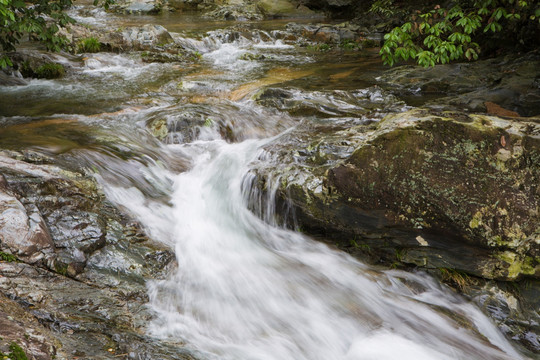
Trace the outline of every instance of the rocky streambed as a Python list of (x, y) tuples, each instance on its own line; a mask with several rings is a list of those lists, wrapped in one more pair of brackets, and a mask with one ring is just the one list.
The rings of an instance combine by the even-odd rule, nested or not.
[[(14, 55), (14, 72), (1, 74), (0, 147), (0, 353), (13, 357), (21, 349), (31, 359), (59, 359), (179, 359), (208, 358), (206, 352), (189, 345), (200, 340), (186, 335), (169, 337), (148, 332), (165, 307), (171, 315), (183, 309), (167, 308), (154, 293), (178, 299), (175, 289), (166, 287), (192, 273), (181, 268), (189, 249), (181, 247), (168, 232), (179, 220), (170, 222), (164, 209), (179, 209), (176, 176), (197, 167), (200, 151), (221, 154), (213, 142), (235, 144), (267, 138), (248, 165), (242, 184), (248, 208), (267, 223), (292, 228), (340, 249), (375, 266), (366, 273), (395, 269), (426, 272), (483, 310), (520, 351), (520, 356), (534, 358), (540, 351), (540, 148), (540, 56), (538, 52), (465, 64), (445, 65), (426, 70), (406, 65), (384, 70), (376, 53), (381, 29), (369, 23), (321, 23), (325, 11), (348, 11), (355, 5), (346, 1), (307, 2), (291, 7), (289, 2), (229, 3), (221, 6), (205, 1), (127, 3), (118, 5), (115, 16), (86, 5), (72, 10), (87, 26), (73, 26), (67, 33), (75, 53), (54, 55), (41, 52), (28, 43), (27, 49)], [(186, 11), (203, 11), (205, 19), (198, 28), (181, 28)], [(61, 64), (64, 69), (57, 80), (43, 79), (43, 64)], [(87, 38), (97, 38), (101, 52), (91, 54), (78, 46)], [(223, 23), (219, 20), (293, 18), (297, 21)], [(178, 17), (162, 10), (176, 7)], [(191, 19), (201, 19), (202, 14), (188, 12)], [(221, 220), (205, 218), (207, 226)]]

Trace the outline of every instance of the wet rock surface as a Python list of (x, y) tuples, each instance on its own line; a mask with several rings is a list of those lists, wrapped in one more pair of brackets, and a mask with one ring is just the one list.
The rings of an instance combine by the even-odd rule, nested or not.
[[(414, 109), (407, 112), (387, 115), (380, 123), (353, 123), (343, 117), (340, 122), (329, 119), (325, 125), (315, 123), (290, 134), (267, 147), (263, 160), (273, 159), (271, 167), (253, 165), (259, 187), (266, 201), (275, 202), (283, 221), (364, 259), (393, 266), (417, 267), (446, 274), (448, 283), (485, 308), (503, 331), (533, 352), (538, 352), (538, 332), (537, 289), (540, 272), (539, 203), (540, 165), (540, 131), (537, 118), (512, 121), (492, 116)], [(512, 280), (524, 278), (531, 290), (521, 291), (519, 297), (512, 298), (504, 284), (494, 282), (465, 291), (457, 278)], [(280, 93), (274, 100), (273, 106), (282, 106), (287, 97)], [(254, 210), (264, 219), (266, 211), (255, 206), (261, 199), (252, 199)]]
[(515, 283), (500, 283), (477, 281), (473, 280), (470, 285), (466, 285), (462, 290), (462, 292), (481, 307), (497, 324), (502, 331), (510, 338), (518, 342), (531, 352), (530, 355), (533, 359), (540, 351), (540, 314), (539, 310), (540, 306), (538, 295), (537, 295), (540, 290), (540, 281), (526, 281)]
[[(152, 316), (143, 306), (146, 299), (143, 285), (138, 291), (126, 291), (122, 287), (106, 289), (97, 284), (87, 284), (54, 274), (45, 270), (20, 263), (2, 263), (0, 265), (0, 288), (3, 295), (14, 299), (24, 316), (17, 318), (17, 323), (28, 332), (35, 329), (36, 334), (47, 334), (46, 342), (55, 344), (44, 349), (42, 343), (37, 350), (26, 339), (13, 334), (13, 340), (18, 342), (27, 353), (42, 359), (54, 356), (58, 359), (71, 359), (76, 357), (140, 359), (168, 358), (175, 359), (192, 359), (180, 347), (156, 346), (155, 340), (143, 335), (143, 328)], [(2, 336), (13, 333), (13, 328), (1, 328)], [(14, 307), (13, 300), (9, 301), (4, 298), (0, 302), (5, 308), (7, 303)], [(0, 317), (7, 315), (0, 312)], [(45, 357), (38, 357), (42, 352)]]
[(204, 0), (182, 0), (178, 1), (169, 1), (168, 4), (170, 8), (178, 10), (197, 10), (203, 12), (205, 17), (214, 19), (231, 21), (238, 20), (240, 21), (253, 20), (291, 18), (323, 18), (324, 16), (321, 11), (324, 7), (305, 4), (300, 1), (292, 0), (228, 0), (224, 1)]
[[(282, 173), (281, 196), (290, 198), (302, 227), (323, 230), (328, 234), (336, 231), (347, 238), (366, 239), (370, 247), (412, 248), (400, 255), (401, 260), (425, 267), (451, 267), (487, 278), (509, 280), (525, 276), (539, 277), (538, 204), (539, 154), (538, 125), (532, 121), (513, 122), (495, 117), (452, 113), (435, 113), (423, 110), (413, 110), (409, 112), (388, 116), (380, 122), (373, 131), (361, 125), (321, 136), (311, 143), (297, 144), (296, 150), (275, 146), (282, 161), (288, 164)], [(337, 153), (335, 145), (336, 138), (355, 150), (344, 157), (345, 161), (329, 160)], [(462, 259), (460, 246), (478, 250), (475, 254), (465, 252)], [(432, 248), (447, 255), (425, 256)], [(446, 240), (429, 245), (434, 234)], [(349, 240), (345, 240), (344, 246), (350, 246)]]
[(122, 0), (116, 2), (111, 8), (112, 11), (120, 13), (131, 14), (154, 14), (167, 9), (167, 2), (160, 0)]
[(378, 28), (371, 25), (363, 25), (350, 21), (337, 24), (327, 24), (323, 23), (311, 24), (305, 24), (291, 23), (287, 25), (287, 30), (304, 41), (309, 44), (318, 44), (320, 49), (323, 44), (333, 48), (345, 50), (356, 50), (366, 48), (377, 47), (382, 43), (383, 35)]
[(66, 34), (73, 47), (76, 48), (78, 43), (85, 39), (92, 38), (96, 38), (99, 42), (104, 50), (119, 52), (134, 50), (149, 50), (158, 46), (164, 46), (174, 42), (172, 36), (163, 26), (150, 24), (147, 24), (140, 27), (133, 27), (121, 28), (114, 31), (110, 29), (90, 29), (86, 27), (76, 25), (68, 26)]
[(2, 191), (0, 198), (2, 226), (0, 234), (0, 333), (0, 352), (8, 354), (11, 343), (15, 343), (32, 359), (63, 359), (84, 358), (107, 359), (119, 358), (130, 359), (193, 359), (179, 344), (164, 345), (145, 335), (145, 327), (153, 316), (146, 306), (146, 279), (157, 279), (163, 276), (174, 263), (174, 254), (165, 247), (150, 242), (139, 227), (107, 202), (94, 179), (81, 173), (66, 170), (54, 165), (41, 164), (47, 157), (33, 157), (34, 164), (29, 157), (13, 152), (5, 152), (0, 162), (0, 169), (3, 174)]
[[(521, 343), (534, 354), (539, 352), (538, 284), (540, 253), (538, 118), (509, 120), (505, 116), (538, 116), (538, 54), (532, 53), (519, 60), (511, 57), (470, 64), (445, 65), (426, 70), (408, 66), (392, 69), (380, 78), (378, 86), (354, 91), (307, 91), (262, 80), (255, 85), (262, 87), (249, 101), (307, 121), (266, 148), (260, 159), (278, 159), (265, 165), (253, 164), (259, 187), (267, 197), (259, 202), (275, 201), (284, 220), (361, 258), (395, 267), (419, 267), (441, 275), (441, 279), (483, 307), (509, 337)], [(152, 314), (147, 308), (145, 280), (162, 278), (175, 265), (172, 250), (152, 243), (135, 223), (108, 202), (96, 182), (83, 168), (53, 165), (61, 158), (7, 152), (0, 159), (0, 189), (0, 244), (0, 352), (8, 353), (12, 341), (37, 359), (108, 358), (157, 359), (192, 359), (179, 344), (159, 342), (143, 334)], [(110, 30), (73, 26), (67, 35), (74, 49), (83, 38), (97, 37), (103, 50), (122, 52), (137, 50), (146, 63), (196, 62), (198, 57), (181, 45), (162, 26), (147, 25)], [(171, 144), (188, 143), (215, 129), (230, 143), (256, 136), (219, 107), (203, 111), (186, 106), (181, 110), (149, 117), (145, 125), (158, 140)], [(232, 20), (313, 16), (310, 9), (348, 9), (352, 1), (257, 2), (246, 3), (231, 1), (217, 8), (213, 1), (185, 0), (170, 6), (207, 11), (214, 18)], [(382, 26), (350, 22), (339, 24), (291, 25), (271, 35), (290, 44), (330, 44), (336, 49), (347, 46), (354, 50), (380, 44)], [(221, 32), (223, 42), (241, 39), (273, 39), (249, 26), (239, 25)], [(187, 97), (193, 87), (200, 93), (217, 96), (210, 82), (185, 81), (175, 84), (177, 93)], [(167, 200), (167, 195), (155, 189), (141, 173), (127, 175), (148, 198)], [(154, 1), (124, 4), (119, 13), (159, 12), (161, 5)], [(41, 54), (34, 68), (57, 59)], [(460, 111), (464, 108), (496, 116), (473, 115)], [(329, 80), (338, 82), (352, 73), (348, 70)], [(250, 91), (239, 91), (236, 100), (247, 100)], [(9, 84), (26, 84), (24, 79), (8, 77)], [(122, 158), (129, 157), (119, 146), (111, 146)], [(100, 58), (85, 55), (85, 67)], [(412, 110), (410, 105), (426, 105), (430, 110)], [(258, 61), (257, 54), (240, 60)], [(265, 209), (253, 209), (265, 218)], [(29, 60), (22, 56), (16, 63), (22, 64)], [(260, 118), (262, 113), (252, 112), (253, 118)], [(115, 167), (112, 160), (103, 166)]]
[(35, 263), (51, 255), (54, 251), (55, 246), (52, 240), (47, 227), (37, 208), (31, 205), (26, 208), (8, 189), (4, 188), (2, 193), (0, 193), (0, 224), (2, 225), (0, 229), (0, 248), (7, 249), (14, 255), (20, 258), (24, 258), (28, 263)]
[(35, 317), (22, 306), (14, 300), (7, 297), (3, 294), (0, 294), (0, 338), (0, 354), (8, 354), (12, 352), (14, 343), (33, 359), (42, 360), (54, 359), (56, 357), (58, 344), (47, 328), (43, 327)]
[[(505, 109), (527, 117), (539, 115), (540, 103), (540, 88), (539, 84), (540, 74), (540, 52), (536, 51), (518, 57), (511, 55), (505, 57), (478, 61), (473, 63), (461, 63), (442, 65), (427, 69), (411, 66), (401, 66), (390, 70), (380, 77), (381, 86), (392, 90), (402, 98), (407, 98), (408, 102), (416, 103), (423, 98), (435, 98), (428, 101), (426, 105), (440, 109), (467, 109), (474, 112), (489, 112), (489, 104), (495, 104)], [(500, 113), (494, 115), (506, 115)]]

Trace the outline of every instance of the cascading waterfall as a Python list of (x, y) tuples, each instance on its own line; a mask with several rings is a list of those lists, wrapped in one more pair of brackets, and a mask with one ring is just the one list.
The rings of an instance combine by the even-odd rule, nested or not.
[(177, 175), (165, 174), (175, 183), (170, 205), (152, 205), (137, 190), (109, 187), (109, 196), (132, 211), (150, 232), (151, 236), (174, 246), (179, 268), (166, 280), (149, 283), (150, 305), (157, 317), (149, 327), (154, 336), (183, 342), (207, 359), (461, 359), (519, 359), (519, 355), (490, 322), (478, 309), (441, 287), (425, 275), (393, 271), (374, 270), (343, 253), (333, 250), (302, 235), (267, 223), (248, 210), (246, 181), (250, 163), (256, 159), (262, 146), (275, 139), (265, 139), (229, 144), (221, 140), (199, 141), (186, 145), (176, 145), (192, 158), (193, 169)]
[[(148, 283), (149, 305), (156, 315), (148, 329), (153, 336), (173, 342), (183, 343), (202, 359), (261, 360), (285, 360), (484, 359), (489, 360), (522, 358), (481, 311), (424, 274), (375, 269), (306, 236), (277, 226), (272, 196), (280, 179), (272, 179), (268, 185), (269, 198), (257, 192), (249, 165), (255, 161), (265, 161), (264, 146), (280, 139), (275, 133), (290, 125), (274, 112), (263, 113), (244, 103), (215, 98), (213, 112), (199, 110), (206, 104), (194, 103), (192, 112), (201, 118), (231, 109), (227, 116), (260, 138), (230, 144), (224, 141), (213, 127), (206, 128), (195, 140), (181, 144), (171, 138), (168, 145), (149, 144), (164, 152), (161, 159), (127, 165), (123, 158), (101, 164), (95, 159), (88, 160), (104, 170), (101, 180), (110, 199), (130, 212), (145, 228), (152, 239), (174, 248), (178, 265), (167, 279)], [(141, 65), (123, 55), (102, 55), (88, 60), (82, 73), (89, 81), (89, 88), (79, 85), (81, 95), (113, 91), (128, 103), (145, 81), (147, 71), (171, 83), (162, 86), (160, 96), (170, 90), (172, 100), (133, 115), (104, 115), (98, 118), (80, 117), (87, 123), (100, 122), (102, 118), (111, 123), (144, 123), (150, 116), (179, 122), (178, 114), (188, 106), (177, 106), (175, 97), (180, 91), (183, 95), (203, 89), (186, 81), (181, 88), (167, 65)], [(289, 49), (276, 38), (269, 41), (209, 37), (200, 41), (185, 39), (183, 44), (203, 53), (203, 59), (225, 73), (212, 76), (223, 76), (225, 92), (237, 85), (237, 75), (261, 66), (256, 62), (242, 62), (237, 58), (248, 49)], [(175, 156), (181, 157), (179, 167), (190, 167), (186, 172), (162, 168), (159, 160), (169, 164)], [(287, 53), (275, 59), (296, 62), (296, 54)], [(121, 171), (123, 166), (137, 167), (138, 174)], [(165, 189), (144, 191), (145, 182)], [(205, 79), (211, 89), (220, 79)], [(93, 100), (97, 108), (106, 100), (99, 98)], [(35, 86), (47, 86), (48, 82), (39, 80)], [(153, 150), (152, 159), (160, 157)], [(116, 165), (120, 170), (112, 176)], [(110, 177), (105, 171), (111, 166)]]

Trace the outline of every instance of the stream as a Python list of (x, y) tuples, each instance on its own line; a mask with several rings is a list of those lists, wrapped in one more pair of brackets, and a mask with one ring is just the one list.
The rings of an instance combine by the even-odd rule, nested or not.
[[(474, 305), (423, 273), (381, 269), (365, 264), (346, 254), (278, 223), (271, 184), (264, 194), (257, 190), (252, 170), (255, 163), (275, 161), (264, 148), (313, 124), (339, 124), (344, 127), (377, 121), (387, 113), (400, 111), (414, 105), (386, 97), (376, 86), (376, 78), (383, 69), (375, 50), (336, 56), (297, 47), (278, 36), (285, 28), (286, 22), (249, 23), (251, 37), (232, 36), (227, 23), (196, 21), (186, 15), (154, 17), (125, 17), (96, 12), (91, 16), (81, 7), (72, 10), (72, 15), (90, 24), (140, 25), (150, 22), (163, 24), (185, 46), (201, 54), (200, 61), (188, 67), (172, 63), (143, 63), (140, 54), (86, 53), (84, 61), (57, 54), (59, 59), (76, 70), (60, 80), (30, 80), (26, 85), (0, 88), (4, 148), (35, 150), (69, 163), (75, 161), (94, 171), (109, 200), (138, 220), (150, 238), (174, 250), (177, 265), (165, 279), (148, 281), (149, 308), (155, 316), (147, 326), (147, 333), (163, 342), (183, 344), (198, 359), (289, 359), (293, 360), (412, 359), (519, 359), (523, 358), (487, 317)], [(286, 91), (291, 101), (280, 108), (255, 101), (257, 92), (269, 87)], [(168, 125), (159, 141), (149, 130), (161, 121)]]

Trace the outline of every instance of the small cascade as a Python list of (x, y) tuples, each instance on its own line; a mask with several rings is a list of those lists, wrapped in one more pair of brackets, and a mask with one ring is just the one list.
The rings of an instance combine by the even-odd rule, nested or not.
[[(249, 163), (264, 155), (259, 149), (274, 138), (229, 144), (221, 140), (199, 141), (183, 146), (192, 157), (193, 169), (172, 178), (174, 183), (169, 206), (147, 204), (144, 196), (134, 189), (126, 190), (109, 185), (109, 196), (134, 214), (147, 228), (153, 238), (174, 245), (179, 268), (168, 279), (149, 283), (150, 305), (157, 317), (150, 327), (152, 334), (161, 338), (179, 340), (208, 359), (389, 359), (516, 359), (520, 358), (498, 331), (478, 309), (439, 286), (427, 276), (397, 271), (378, 271), (302, 235), (276, 226), (272, 206), (265, 203), (276, 187), (268, 183), (268, 195), (256, 194), (251, 186), (254, 178), (249, 174)], [(255, 202), (259, 204), (259, 212), (268, 222), (263, 221), (247, 208)]]
[[(65, 133), (80, 140), (71, 142), (62, 161), (79, 161), (84, 168), (94, 170), (109, 200), (137, 219), (151, 239), (174, 250), (177, 265), (165, 279), (147, 281), (149, 306), (154, 316), (146, 328), (149, 335), (165, 342), (184, 346), (203, 360), (402, 360), (506, 360), (523, 358), (479, 309), (423, 273), (385, 270), (370, 266), (288, 227), (295, 227), (291, 204), (276, 202), (282, 176), (269, 176), (262, 185), (257, 173), (257, 165), (279, 166), (269, 147), (291, 136), (311, 136), (302, 127), (342, 129), (378, 121), (386, 114), (407, 109), (407, 105), (375, 85), (359, 90), (351, 80), (347, 89), (327, 90), (325, 85), (360, 72), (357, 65), (344, 69), (335, 78), (307, 66), (314, 60), (292, 47), (280, 32), (239, 28), (216, 30), (193, 36), (174, 34), (175, 41), (200, 55), (200, 62), (188, 71), (177, 64), (146, 64), (136, 55), (101, 53), (90, 57), (62, 80), (33, 80), (20, 87), (0, 90), (5, 105), (20, 97), (36, 98), (29, 108), (16, 108), (0, 119), (12, 123), (40, 122), (67, 123)], [(335, 156), (320, 166), (339, 161), (355, 151), (336, 131), (338, 140), (299, 151), (290, 156), (314, 157), (330, 145)], [(47, 133), (35, 147), (42, 150), (59, 139)], [(290, 86), (290, 82), (303, 78), (305, 88)], [(325, 86), (311, 85), (314, 78)]]

